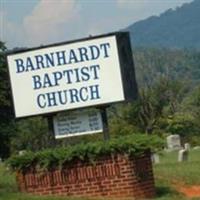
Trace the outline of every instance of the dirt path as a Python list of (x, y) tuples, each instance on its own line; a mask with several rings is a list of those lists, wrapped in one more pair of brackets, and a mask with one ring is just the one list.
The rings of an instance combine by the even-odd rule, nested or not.
[(200, 197), (200, 187), (199, 185), (189, 186), (184, 185), (186, 186), (181, 185), (183, 186), (176, 186), (176, 189), (180, 192), (182, 193), (187, 197), (191, 198), (196, 197)]
[[(191, 198), (200, 197), (200, 185), (187, 185), (184, 183), (176, 180), (172, 180), (171, 183), (174, 188), (179, 192), (185, 195), (186, 197)], [(159, 178), (164, 180), (164, 177), (159, 176)]]

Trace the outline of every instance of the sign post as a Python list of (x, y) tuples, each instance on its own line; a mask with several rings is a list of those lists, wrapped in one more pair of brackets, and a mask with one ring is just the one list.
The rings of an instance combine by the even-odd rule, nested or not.
[(51, 147), (55, 147), (56, 143), (56, 142), (54, 134), (53, 118), (53, 116), (49, 115), (48, 117), (47, 115), (48, 128), (48, 132), (50, 136), (50, 143)]
[(101, 117), (102, 115), (103, 127), (103, 132), (104, 140), (106, 141), (110, 139), (108, 125), (108, 120), (107, 116), (106, 107), (102, 107), (101, 109), (100, 107)]

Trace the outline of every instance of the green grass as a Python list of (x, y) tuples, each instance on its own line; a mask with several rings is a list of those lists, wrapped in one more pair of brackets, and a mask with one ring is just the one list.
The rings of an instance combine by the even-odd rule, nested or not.
[[(160, 163), (158, 164), (154, 164), (154, 174), (157, 192), (157, 198), (154, 199), (157, 200), (191, 200), (191, 198), (187, 198), (185, 197), (181, 194), (177, 192), (174, 188), (176, 184), (182, 184), (190, 186), (191, 185), (200, 185), (200, 150), (191, 150), (189, 156), (189, 160), (186, 162), (179, 163), (177, 162), (178, 158), (178, 153), (177, 151), (168, 153), (167, 152), (163, 152), (160, 156)], [(200, 196), (199, 198), (192, 198), (192, 200), (200, 200)]]
[[(154, 165), (154, 172), (156, 184), (157, 196), (154, 200), (192, 200), (187, 198), (186, 198), (181, 194), (176, 191), (172, 186), (172, 183), (177, 182), (181, 182), (190, 185), (200, 185), (200, 150), (194, 150), (190, 152), (189, 162), (177, 163), (177, 152), (165, 153), (160, 157), (161, 163)], [(15, 175), (6, 169), (4, 165), (0, 163), (0, 200), (89, 200), (86, 198), (80, 198), (58, 197), (42, 197), (24, 194), (18, 192), (15, 180)], [(194, 200), (200, 200), (200, 198), (194, 198)]]
[(155, 165), (154, 167), (154, 171), (156, 180), (163, 180), (164, 182), (173, 183), (182, 183), (188, 185), (200, 185), (200, 150), (191, 150), (189, 154), (189, 158), (188, 162), (184, 162), (180, 163), (177, 162), (178, 154), (178, 152), (163, 153), (160, 157), (160, 164)]

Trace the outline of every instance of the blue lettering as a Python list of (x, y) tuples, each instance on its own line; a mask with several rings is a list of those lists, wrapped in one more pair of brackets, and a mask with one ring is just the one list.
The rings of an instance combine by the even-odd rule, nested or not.
[(79, 68), (75, 68), (74, 70), (76, 75), (76, 82), (80, 82), (79, 72)]
[(87, 48), (83, 47), (79, 48), (78, 48), (80, 55), (80, 60), (81, 58), (80, 62), (84, 61), (88, 61), (89, 59), (87, 53)]
[(36, 89), (40, 89), (42, 87), (41, 80), (40, 76), (38, 75), (34, 75), (36, 76), (32, 76), (33, 82), (33, 88)]
[(104, 53), (104, 58), (109, 57), (108, 52), (108, 48), (110, 48), (110, 44), (108, 43), (103, 43), (105, 44), (101, 44), (100, 46), (101, 50), (103, 47)]
[(88, 88), (87, 87), (83, 87), (81, 88), (79, 93), (81, 94), (79, 95), (81, 100), (83, 101), (87, 101), (89, 97), (88, 94)]
[(73, 88), (68, 90), (64, 90), (47, 93), (43, 94), (39, 94), (37, 97), (37, 103), (38, 107), (42, 108), (55, 106), (62, 105), (66, 105), (68, 102), (69, 104), (74, 103), (85, 102), (89, 100), (95, 100), (100, 99), (99, 89), (99, 85), (92, 85), (88, 87), (83, 87), (79, 89)]
[(35, 56), (35, 57), (37, 68), (35, 69), (40, 69), (45, 67), (43, 61), (43, 57), (40, 55), (39, 55)]
[(71, 102), (69, 103), (74, 103), (79, 102), (78, 94), (78, 90), (76, 89), (71, 89), (69, 90)]
[(53, 93), (47, 93), (46, 96), (47, 94), (48, 103), (48, 107), (54, 106), (58, 106), (57, 105), (56, 99), (55, 92), (51, 92)]
[(46, 107), (45, 96), (44, 94), (39, 94), (41, 95), (38, 95), (37, 99), (37, 103), (40, 108), (45, 108)]
[(49, 77), (47, 73), (43, 75), (45, 76), (44, 77), (43, 88), (55, 86), (53, 85), (52, 84)]
[[(76, 55), (73, 49), (71, 49), (69, 55), (69, 60), (68, 64), (74, 63), (78, 62), (78, 58), (77, 60)], [(73, 62), (72, 63), (72, 61), (73, 61)]]
[(82, 81), (87, 81), (91, 78), (90, 77), (88, 70), (88, 67), (82, 67), (81, 70), (82, 78), (81, 76)]
[(56, 52), (58, 65), (57, 63), (58, 67), (59, 65), (63, 65), (67, 64), (65, 55), (65, 51), (59, 51), (57, 52)]
[(72, 83), (71, 76), (73, 74), (73, 70), (69, 69), (71, 70), (65, 70), (63, 71), (63, 75), (66, 75), (66, 80), (67, 84), (71, 84)]
[(32, 71), (34, 71), (34, 67), (32, 61), (30, 57), (27, 57), (26, 70), (27, 71), (29, 71), (29, 67), (31, 72)]
[[(100, 70), (100, 66), (98, 65), (94, 65), (90, 66), (90, 68), (91, 72), (93, 69), (94, 75), (94, 80), (97, 79), (99, 79), (98, 72)], [(97, 72), (97, 70), (98, 70), (98, 71)]]
[(99, 93), (99, 85), (91, 85), (93, 86), (89, 86), (90, 91), (91, 95), (91, 99), (89, 100), (99, 99), (100, 98)]
[(43, 55), (45, 56), (46, 64), (47, 67), (54, 67), (55, 66), (54, 59), (54, 55), (53, 57), (54, 53), (50, 53), (50, 55), (48, 54)]
[(21, 59), (17, 59), (15, 60), (17, 69), (16, 73), (19, 73), (24, 72), (25, 68), (23, 64), (23, 60)]
[[(64, 95), (63, 95), (62, 96), (62, 91), (60, 91), (58, 91), (59, 102), (63, 105), (65, 105), (67, 102), (67, 90), (64, 90), (63, 93), (64, 91)], [(64, 98), (62, 97), (64, 96)]]
[(100, 54), (99, 48), (95, 45), (90, 45), (92, 46), (89, 46), (91, 53), (91, 60), (98, 59)]
[(58, 86), (58, 84), (59, 86), (58, 81), (62, 79), (62, 73), (58, 71), (56, 72), (54, 72), (52, 73), (54, 77), (55, 82), (55, 86)]

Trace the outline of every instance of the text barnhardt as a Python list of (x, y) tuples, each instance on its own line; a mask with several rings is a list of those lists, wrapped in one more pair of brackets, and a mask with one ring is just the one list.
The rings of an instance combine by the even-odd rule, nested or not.
[[(97, 45), (92, 45), (84, 46), (79, 48), (67, 49), (60, 51), (47, 53), (38, 55), (15, 59), (16, 69), (16, 74), (20, 75), (29, 72), (34, 72), (32, 76), (32, 86), (33, 90), (38, 91), (45, 91), (45, 88), (55, 88), (66, 83), (67, 89), (61, 90), (56, 90), (52, 89), (51, 92), (41, 92), (37, 93), (36, 102), (37, 106), (41, 109), (58, 106), (88, 101), (88, 100), (93, 101), (101, 98), (100, 87), (97, 81), (100, 79), (101, 67), (98, 63), (98, 59), (105, 59), (109, 57), (110, 53), (111, 47), (109, 43), (101, 43)], [(52, 68), (56, 69), (46, 73), (40, 73), (38, 72), (48, 68)], [(73, 64), (77, 63), (79, 66), (74, 67)], [(96, 61), (92, 65), (90, 61)], [(87, 82), (91, 82), (91, 84), (86, 84)], [(82, 61), (85, 64), (81, 65)], [(87, 63), (88, 61), (88, 65), (85, 65)], [(76, 83), (76, 87), (74, 86)], [(78, 84), (83, 83), (85, 84)]]

